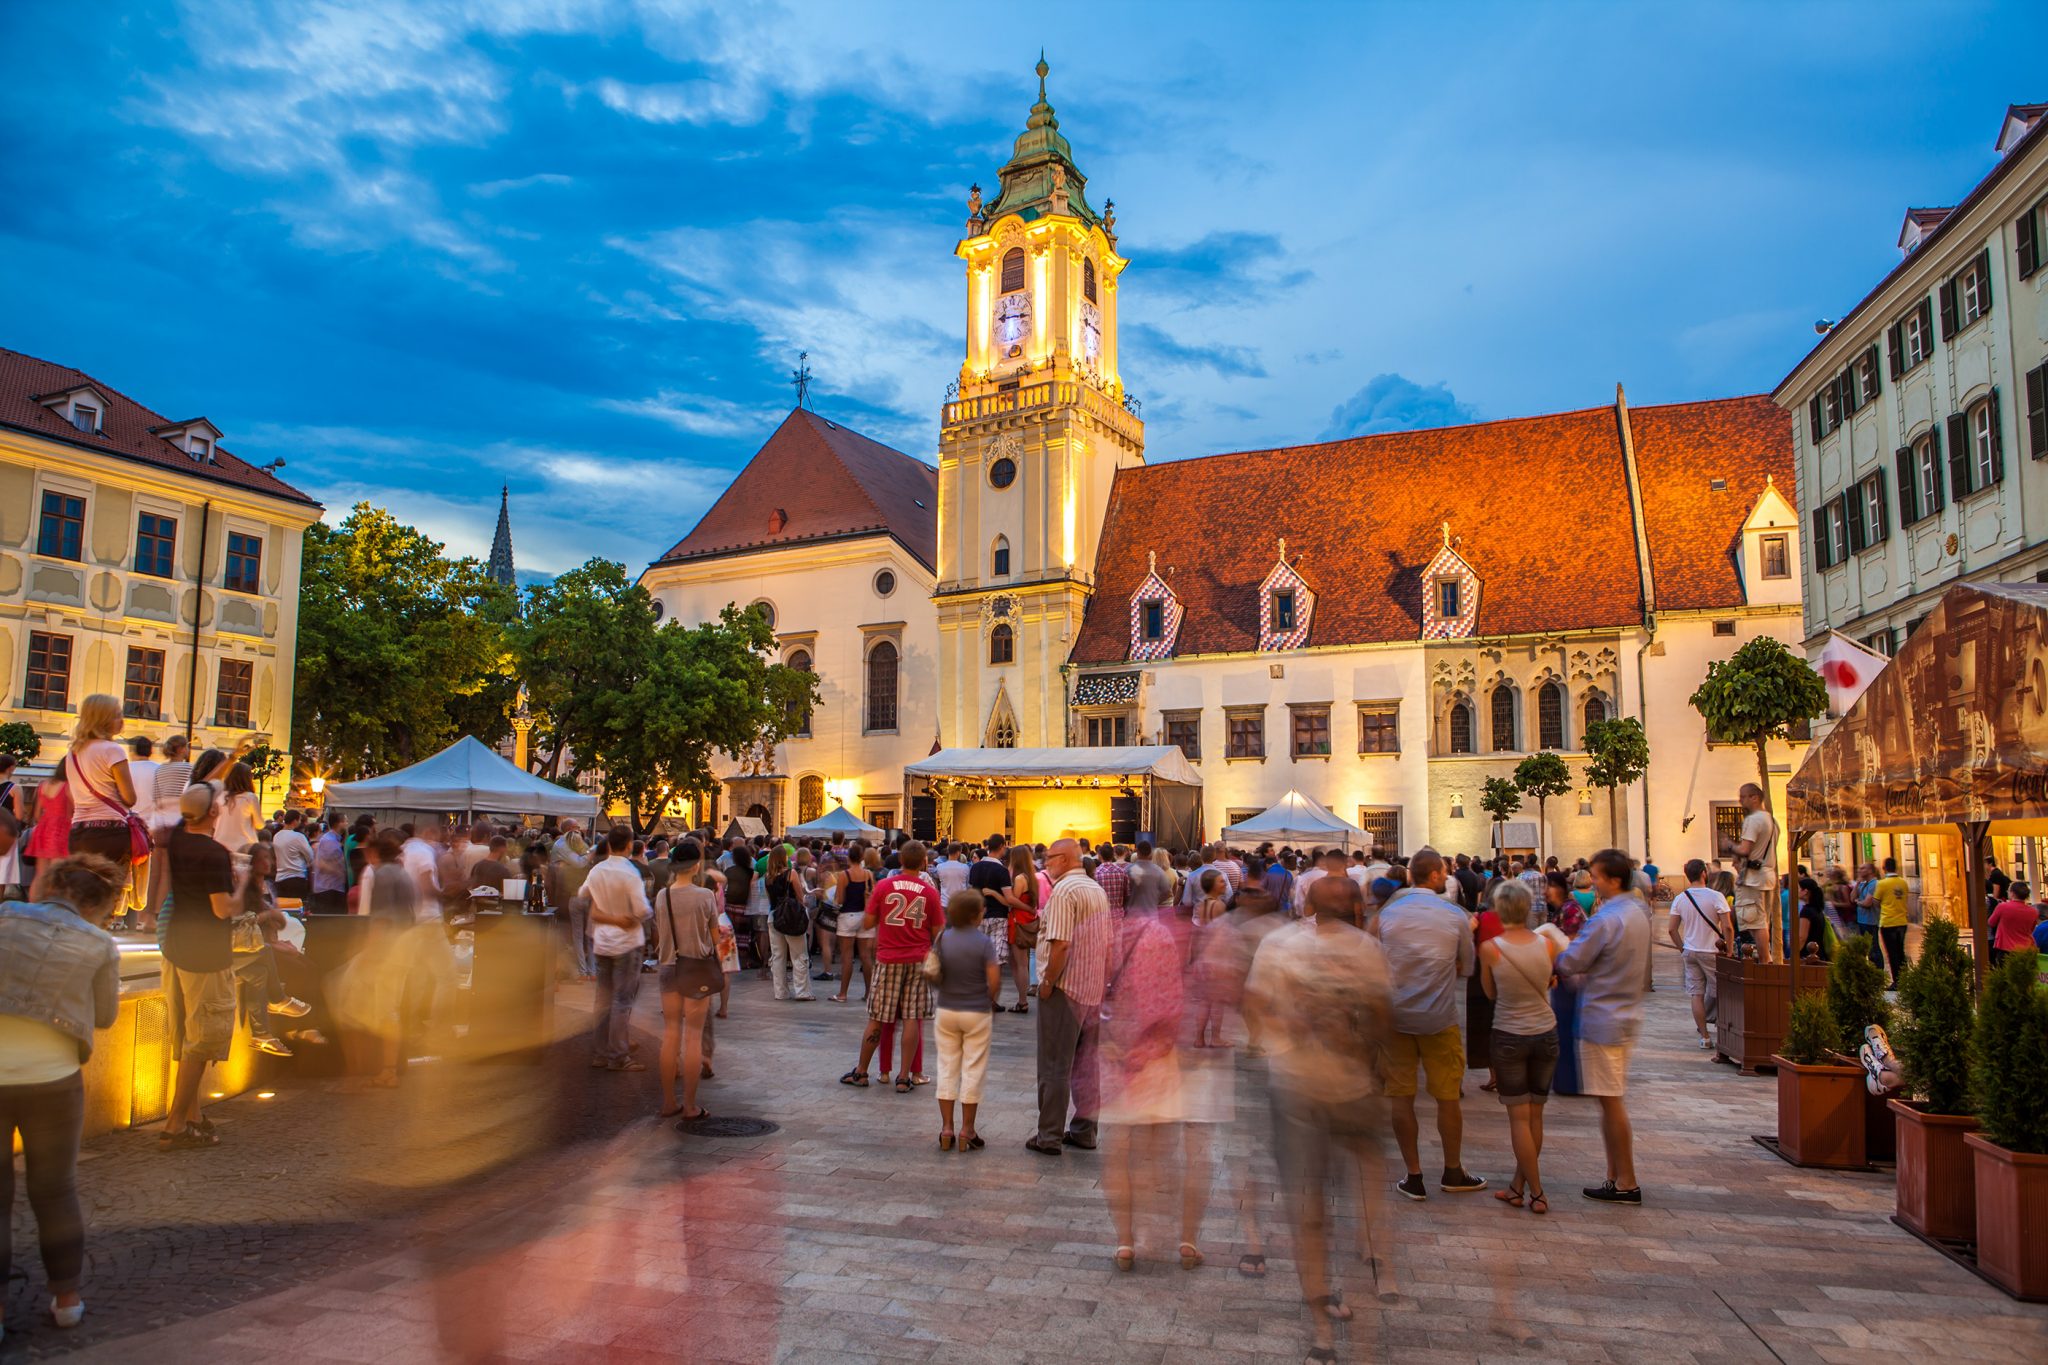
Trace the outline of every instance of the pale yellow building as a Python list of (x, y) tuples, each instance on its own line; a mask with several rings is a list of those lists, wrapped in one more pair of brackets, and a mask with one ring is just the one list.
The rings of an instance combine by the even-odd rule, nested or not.
[(43, 739), (39, 762), (51, 763), (63, 752), (80, 698), (99, 692), (123, 697), (129, 734), (190, 736), (194, 748), (231, 745), (256, 731), (273, 747), (289, 749), (303, 531), (322, 511), (307, 495), (220, 447), (225, 433), (204, 417), (169, 419), (80, 371), (0, 348), (0, 721), (27, 721)]

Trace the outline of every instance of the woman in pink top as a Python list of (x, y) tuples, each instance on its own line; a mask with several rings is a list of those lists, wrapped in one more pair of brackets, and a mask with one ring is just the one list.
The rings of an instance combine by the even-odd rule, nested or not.
[(1991, 962), (1995, 967), (2009, 952), (2035, 947), (2034, 932), (2040, 918), (2030, 901), (2030, 887), (2025, 882), (2013, 882), (2008, 889), (2009, 898), (1995, 907), (1988, 922), (1992, 932)]
[(69, 851), (73, 854), (97, 854), (126, 870), (133, 859), (128, 817), (137, 800), (127, 763), (129, 753), (114, 741), (125, 725), (120, 701), (108, 694), (94, 694), (81, 701), (72, 743), (64, 761), (71, 805)]

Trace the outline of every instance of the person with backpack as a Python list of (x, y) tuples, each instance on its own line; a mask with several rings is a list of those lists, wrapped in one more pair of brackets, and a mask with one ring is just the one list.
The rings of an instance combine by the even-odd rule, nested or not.
[(1714, 1047), (1708, 1026), (1715, 1021), (1717, 1010), (1716, 958), (1731, 952), (1734, 939), (1733, 911), (1723, 893), (1706, 885), (1707, 864), (1697, 857), (1684, 864), (1687, 886), (1672, 899), (1668, 928), (1671, 943), (1681, 951), (1684, 977), (1701, 1050), (1710, 1050)]
[(810, 922), (805, 903), (806, 890), (792, 863), (789, 844), (777, 844), (770, 850), (764, 875), (769, 913), (768, 935), (771, 952), (771, 976), (774, 998), (809, 1002), (815, 999), (810, 988), (808, 938)]

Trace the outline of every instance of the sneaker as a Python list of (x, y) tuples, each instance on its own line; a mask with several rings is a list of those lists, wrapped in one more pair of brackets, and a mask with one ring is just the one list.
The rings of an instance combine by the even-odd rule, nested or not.
[(1698, 1047), (1702, 1050), (1710, 1050), (1713, 1045), (1710, 1039), (1703, 1037), (1699, 1039)]
[(1426, 1185), (1420, 1172), (1408, 1175), (1396, 1184), (1396, 1191), (1413, 1200), (1421, 1201), (1428, 1199)]
[(1581, 1191), (1585, 1198), (1599, 1202), (1640, 1206), (1642, 1202), (1642, 1194), (1640, 1186), (1624, 1190), (1618, 1188), (1613, 1181), (1609, 1180), (1596, 1187), (1585, 1188)]
[(288, 1058), (294, 1055), (290, 1048), (277, 1037), (269, 1035), (260, 1035), (253, 1039), (255, 1047), (260, 1051), (269, 1055)]
[(1460, 1167), (1444, 1171), (1439, 1187), (1445, 1192), (1454, 1193), (1476, 1192), (1487, 1188), (1487, 1181), (1483, 1178), (1474, 1176)]
[(53, 1299), (50, 1310), (53, 1321), (57, 1327), (66, 1329), (76, 1327), (82, 1319), (84, 1311), (84, 1305), (82, 1300), (67, 1307), (57, 1305)]
[(310, 1012), (310, 1005), (295, 997), (289, 997), (282, 1001), (270, 1004), (266, 1007), (269, 1013), (292, 1018), (302, 1017)]

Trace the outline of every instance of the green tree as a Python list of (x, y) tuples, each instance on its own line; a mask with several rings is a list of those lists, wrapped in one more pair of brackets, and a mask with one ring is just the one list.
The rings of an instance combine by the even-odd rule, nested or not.
[(293, 724), (294, 744), (332, 777), (347, 779), (404, 765), (435, 752), (469, 727), (488, 744), (510, 729), (501, 705), (495, 726), (489, 723), (490, 696), (509, 695), (509, 662), (503, 624), (508, 598), (473, 559), (450, 559), (440, 544), (382, 510), (359, 502), (338, 527), (316, 522), (305, 532)]
[(41, 740), (33, 725), (25, 721), (0, 722), (0, 755), (14, 758), (18, 762), (32, 761), (40, 752)]
[(1514, 773), (1514, 783), (1520, 792), (1537, 800), (1539, 808), (1539, 858), (1547, 854), (1547, 800), (1570, 790), (1574, 784), (1569, 768), (1559, 755), (1547, 751), (1528, 756), (1519, 762)]
[(1520, 809), (1522, 804), (1520, 790), (1511, 779), (1496, 776), (1487, 778), (1483, 785), (1479, 805), (1491, 815), (1494, 826), (1494, 846), (1497, 854), (1501, 845), (1501, 825)]
[(1839, 942), (1830, 962), (1826, 993), (1831, 1013), (1841, 1033), (1839, 1051), (1852, 1058), (1865, 1039), (1867, 1025), (1890, 1026), (1890, 1006), (1885, 996), (1886, 972), (1871, 958), (1871, 939), (1860, 934)]
[(1949, 1115), (1969, 1113), (1969, 1081), (1973, 1026), (1974, 961), (1960, 946), (1958, 926), (1951, 920), (1930, 915), (1924, 925), (1919, 957), (1902, 972), (1898, 994), (1901, 1017), (1892, 1035), (1911, 1091), (1923, 1096), (1929, 1113)]
[(573, 778), (598, 766), (596, 755), (606, 744), (606, 731), (625, 694), (630, 693), (652, 669), (658, 625), (648, 593), (627, 578), (622, 564), (596, 557), (545, 584), (530, 589), (523, 616), (509, 628), (515, 674), (526, 684), (528, 705), (535, 722), (530, 762), (549, 779)]
[(1767, 809), (1770, 801), (1767, 743), (1788, 737), (1792, 725), (1824, 715), (1828, 701), (1824, 684), (1812, 667), (1773, 637), (1760, 636), (1749, 641), (1726, 660), (1710, 662), (1705, 679), (1688, 700), (1704, 719), (1711, 742), (1751, 744), (1756, 755), (1758, 782)]
[(267, 786), (281, 777), (287, 778), (287, 795), (289, 790), (290, 755), (285, 751), (266, 745), (255, 745), (240, 760), (249, 767), (256, 783), (259, 802), (268, 810), (269, 804)]
[(1781, 1053), (1786, 1059), (1801, 1065), (1815, 1065), (1828, 1062), (1839, 1040), (1840, 1030), (1824, 994), (1817, 990), (1799, 993), (1793, 1000)]
[(1583, 745), (1590, 759), (1586, 774), (1588, 783), (1609, 791), (1610, 819), (1610, 845), (1619, 846), (1618, 815), (1619, 790), (1641, 779), (1648, 772), (1649, 752), (1646, 735), (1640, 719), (1629, 717), (1599, 721), (1587, 727), (1583, 737)]
[(2011, 952), (1989, 978), (1979, 1005), (1973, 1051), (1972, 1084), (1983, 1136), (2013, 1152), (2048, 1155), (2048, 992), (2037, 983), (2038, 952), (2030, 948)]

